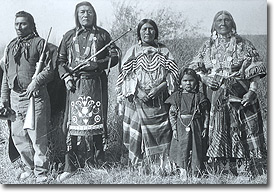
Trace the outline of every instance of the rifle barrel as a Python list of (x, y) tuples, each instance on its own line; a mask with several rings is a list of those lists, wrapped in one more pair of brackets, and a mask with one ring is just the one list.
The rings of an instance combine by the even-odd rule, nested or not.
[(84, 61), (80, 63), (75, 67), (67, 74), (66, 73), (63, 77), (62, 75), (62, 79), (63, 79), (72, 74), (85, 65), (85, 64), (96, 56), (112, 44), (125, 35), (133, 29), (129, 28), (128, 30), (121, 35), (115, 39), (111, 41), (98, 51), (93, 55), (88, 58)]
[(129, 29), (120, 36), (115, 39), (111, 41), (98, 51), (93, 55), (88, 58), (84, 61), (80, 63), (74, 68), (73, 67), (72, 73), (73, 73), (84, 65), (89, 61), (92, 59), (108, 47), (122, 37), (132, 30), (131, 28)]
[(43, 55), (46, 49), (47, 44), (51, 33), (52, 27), (51, 27), (49, 31), (48, 35), (43, 48), (42, 55)]

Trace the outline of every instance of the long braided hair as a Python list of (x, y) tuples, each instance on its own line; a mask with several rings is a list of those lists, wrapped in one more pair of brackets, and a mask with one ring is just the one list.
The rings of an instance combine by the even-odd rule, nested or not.
[(36, 24), (35, 24), (33, 16), (29, 13), (24, 11), (20, 11), (18, 12), (17, 12), (15, 16), (16, 18), (18, 17), (22, 17), (27, 18), (28, 21), (31, 27), (33, 33), (37, 38), (39, 35), (36, 28)]

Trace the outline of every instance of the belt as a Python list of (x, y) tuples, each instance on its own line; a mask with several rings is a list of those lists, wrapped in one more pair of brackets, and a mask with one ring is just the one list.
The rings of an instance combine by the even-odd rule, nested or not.
[[(193, 115), (189, 114), (185, 114), (187, 115), (180, 115), (182, 119), (191, 119)], [(194, 118), (199, 118), (202, 116), (197, 114), (196, 114), (195, 113)]]
[(81, 79), (90, 79), (96, 77), (94, 76), (99, 76), (104, 72), (102, 71), (90, 71), (92, 72), (88, 72), (82, 73), (80, 72), (76, 77), (80, 78)]

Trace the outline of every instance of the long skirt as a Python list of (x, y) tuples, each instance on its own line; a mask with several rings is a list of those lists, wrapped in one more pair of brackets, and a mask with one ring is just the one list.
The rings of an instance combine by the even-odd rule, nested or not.
[[(108, 101), (107, 84), (107, 78), (105, 72), (100, 74), (81, 76), (76, 83), (76, 92), (69, 92), (67, 96), (67, 101), (65, 114), (67, 122), (63, 127), (67, 133), (66, 137), (67, 153), (65, 156), (65, 171), (73, 171), (78, 167), (82, 167), (87, 162), (92, 164), (96, 163), (99, 159), (104, 160), (103, 142), (103, 138), (106, 138), (107, 130), (106, 125)], [(80, 165), (76, 164), (80, 161)]]
[(168, 153), (170, 145), (172, 134), (171, 128), (168, 117), (168, 107), (162, 102), (157, 100), (162, 98), (156, 98), (154, 102), (158, 101), (156, 107), (152, 104), (145, 104), (141, 100), (135, 99), (132, 103), (126, 100), (124, 117), (123, 124), (123, 140), (124, 144), (129, 151), (129, 159), (133, 165), (137, 164), (143, 160), (144, 156), (148, 157), (152, 157), (158, 155), (163, 155), (164, 153)]
[(226, 81), (224, 86), (218, 90), (213, 92), (212, 97), (212, 102), (210, 116), (209, 139), (209, 148), (207, 152), (207, 156), (217, 158), (215, 157), (236, 158), (262, 158), (266, 156), (266, 144), (264, 138), (262, 117), (258, 99), (255, 99), (250, 105), (245, 107), (239, 102), (234, 102), (230, 100), (233, 98), (242, 98), (244, 94), (248, 91), (249, 86), (246, 80), (230, 79)]

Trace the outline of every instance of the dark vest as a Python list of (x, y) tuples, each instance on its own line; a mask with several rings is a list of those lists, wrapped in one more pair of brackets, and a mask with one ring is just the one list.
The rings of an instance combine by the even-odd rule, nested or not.
[(32, 77), (35, 71), (36, 67), (36, 62), (38, 62), (42, 48), (39, 51), (38, 45), (41, 41), (45, 41), (41, 38), (39, 37), (35, 37), (31, 39), (26, 41), (25, 45), (22, 49), (21, 52), (21, 56), (19, 60), (15, 60), (14, 55), (14, 53), (15, 41), (13, 41), (9, 44), (7, 52), (7, 61), (8, 59), (7, 72), (8, 84), (10, 89), (14, 89), (17, 80), (18, 85), (21, 90), (25, 90), (32, 80)]

